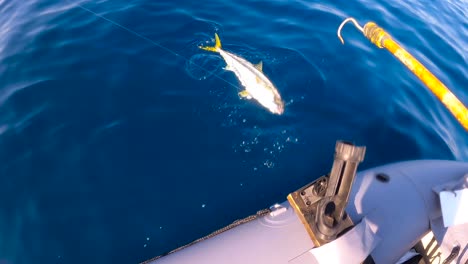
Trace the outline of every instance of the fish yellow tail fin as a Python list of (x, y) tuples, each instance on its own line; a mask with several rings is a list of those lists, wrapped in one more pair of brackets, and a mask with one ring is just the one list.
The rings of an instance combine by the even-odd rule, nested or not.
[(221, 48), (221, 43), (219, 37), (217, 33), (215, 33), (215, 46), (209, 46), (203, 47), (205, 46), (200, 46), (198, 47), (204, 50), (215, 52), (218, 52)]

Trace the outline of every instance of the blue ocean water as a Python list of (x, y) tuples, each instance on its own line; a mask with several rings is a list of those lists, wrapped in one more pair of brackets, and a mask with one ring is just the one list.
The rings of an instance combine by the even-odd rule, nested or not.
[[(387, 51), (377, 49), (349, 24), (343, 28), (344, 46), (339, 41), (335, 33), (342, 20), (352, 15), (362, 24), (374, 20), (442, 80), (464, 103), (468, 105), (467, 28), (467, 4), (464, 0), (441, 1), (312, 1), (308, 0), (238, 1), (192, 1), (102, 0), (96, 1), (0, 0), (0, 263), (136, 263), (164, 253), (277, 202), (284, 202), (288, 193), (327, 172), (331, 167), (335, 141), (342, 138), (368, 147), (366, 157), (360, 169), (407, 159), (431, 159), (468, 160), (468, 134), (428, 90)], [(240, 84), (233, 74), (223, 69), (225, 65), (219, 56), (200, 50), (196, 46), (213, 44), (215, 31), (219, 33), (224, 48), (254, 63), (263, 61), (264, 72), (278, 88), (287, 105), (283, 116), (272, 115), (253, 101), (239, 99)]]

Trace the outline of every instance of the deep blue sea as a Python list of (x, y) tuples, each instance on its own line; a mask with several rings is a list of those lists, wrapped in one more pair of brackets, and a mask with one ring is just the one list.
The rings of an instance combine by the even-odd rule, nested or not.
[[(342, 45), (335, 34), (339, 24), (350, 15), (363, 24), (372, 20), (384, 28), (404, 47), (424, 64), (464, 102), (468, 105), (468, 3), (464, 0), (432, 1), (423, 0), (397, 1), (341, 0), (337, 1), (285, 0), (256, 1), (84, 0), (0, 0), (0, 264), (46, 263), (137, 263), (171, 250), (275, 203), (284, 201), (289, 193), (329, 171), (332, 165), (335, 140), (348, 140), (367, 147), (366, 157), (360, 169), (408, 159), (443, 159), (468, 161), (468, 134), (425, 86), (388, 52), (377, 48), (351, 25), (345, 26), (342, 32), (346, 43)], [(285, 113), (280, 116), (271, 114), (254, 101), (239, 98), (240, 84), (233, 73), (225, 70), (225, 64), (219, 55), (201, 50), (197, 46), (213, 44), (215, 31), (219, 34), (224, 49), (255, 63), (262, 61), (265, 73), (277, 87), (286, 104)]]

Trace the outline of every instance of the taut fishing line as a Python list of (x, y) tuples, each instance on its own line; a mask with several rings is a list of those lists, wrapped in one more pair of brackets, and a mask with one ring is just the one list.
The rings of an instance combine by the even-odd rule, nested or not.
[[(178, 57), (180, 57), (186, 61), (186, 62), (190, 62), (187, 58), (172, 50), (164, 46), (145, 36), (123, 25), (95, 12), (79, 4), (68, 1), (83, 10), (120, 28), (126, 31), (135, 36), (147, 41), (152, 44)], [(237, 89), (239, 87), (238, 86), (228, 81), (217, 74), (213, 72), (212, 75), (228, 84)], [(197, 64), (193, 63), (196, 67), (208, 73), (211, 73), (209, 70)]]

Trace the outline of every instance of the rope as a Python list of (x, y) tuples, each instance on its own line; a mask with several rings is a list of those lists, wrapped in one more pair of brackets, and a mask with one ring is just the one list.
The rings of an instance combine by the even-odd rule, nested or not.
[(142, 264), (148, 264), (156, 260), (181, 250), (193, 245), (197, 243), (208, 239), (227, 231), (236, 227), (254, 220), (260, 217), (262, 217), (270, 213), (271, 209), (267, 208), (259, 211), (255, 214), (239, 220), (237, 220), (227, 226), (217, 230), (204, 237), (197, 239), (187, 244), (168, 252), (141, 263)]

